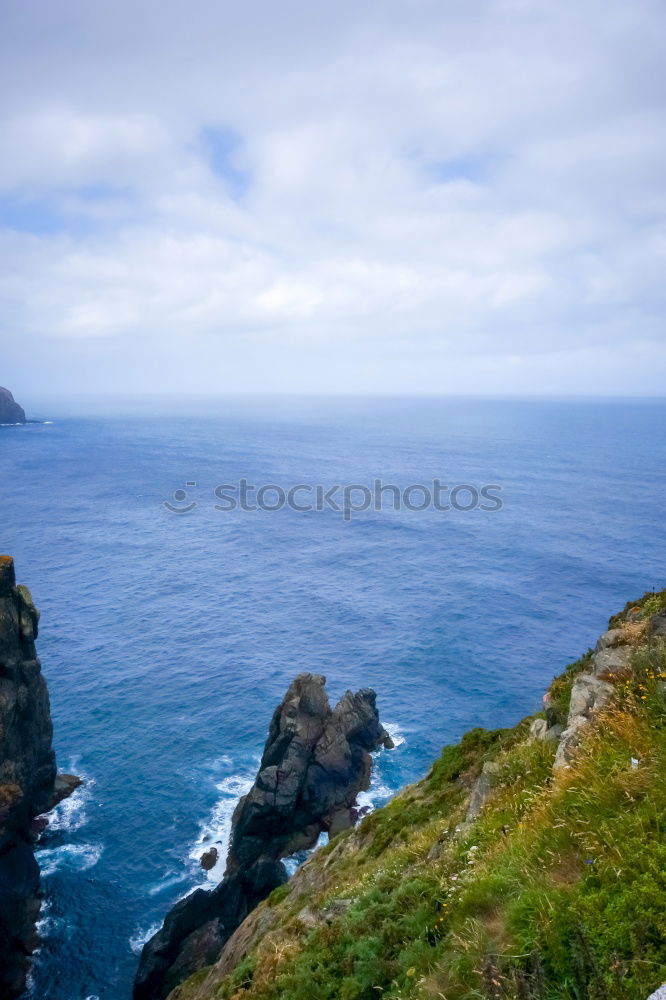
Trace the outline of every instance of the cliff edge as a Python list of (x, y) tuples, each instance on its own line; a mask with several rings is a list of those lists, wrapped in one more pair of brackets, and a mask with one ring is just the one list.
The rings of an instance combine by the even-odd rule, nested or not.
[(509, 729), (469, 731), (458, 744), (447, 746), (425, 777), (320, 849), (241, 923), (209, 966), (174, 989), (168, 1000), (396, 1000), (644, 1000), (666, 983), (666, 591), (647, 594), (612, 618), (596, 645), (551, 682), (540, 712)]
[(15, 401), (11, 392), (7, 388), (0, 387), (0, 424), (22, 424), (26, 422), (26, 416), (23, 408)]
[(26, 586), (16, 586), (13, 559), (1, 554), (0, 559), (0, 1000), (18, 996), (24, 988), (31, 954), (38, 942), (34, 929), (40, 908), (39, 870), (33, 851), (36, 817), (47, 812), (75, 789), (80, 781), (71, 775), (58, 775), (52, 743), (52, 729), (48, 693), (35, 648), (39, 616)]
[(272, 718), (257, 777), (249, 793), (240, 800), (232, 818), (232, 835), (224, 880), (211, 892), (199, 889), (176, 904), (166, 918), (162, 929), (144, 946), (134, 988), (134, 1000), (162, 1000), (177, 984), (215, 960), (239, 924), (276, 888), (287, 883), (287, 873), (281, 859), (314, 846), (322, 832), (335, 833), (352, 827), (357, 817), (355, 806), (357, 794), (369, 786), (373, 751), (393, 744), (379, 722), (374, 690), (348, 691), (333, 710), (328, 703), (324, 676), (305, 673), (295, 678)]

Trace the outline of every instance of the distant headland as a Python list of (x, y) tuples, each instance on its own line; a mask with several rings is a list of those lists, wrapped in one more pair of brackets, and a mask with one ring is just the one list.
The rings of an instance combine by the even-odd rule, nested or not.
[(0, 424), (22, 424), (26, 423), (26, 417), (25, 412), (21, 406), (15, 401), (11, 392), (7, 388), (0, 387)]

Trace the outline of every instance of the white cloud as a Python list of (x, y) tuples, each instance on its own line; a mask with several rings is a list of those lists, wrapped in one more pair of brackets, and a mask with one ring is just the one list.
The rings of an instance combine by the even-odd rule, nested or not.
[[(215, 371), (234, 365), (234, 388), (321, 389), (504, 391), (654, 391), (664, 375), (665, 135), (662, 57), (666, 20), (656, 0), (544, 4), (522, 0), (477, 0), (465, 5), (417, 0), (327, 5), (198, 2), (167, 8), (150, 0), (92, 7), (81, 0), (26, 0), (10, 8), (0, 54), (0, 206), (8, 221), (0, 236), (0, 334), (8, 364), (17, 363), (16, 339), (35, 356), (31, 382), (38, 388), (53, 384), (50, 342), (58, 344), (55, 378), (98, 388), (126, 375), (129, 358), (150, 353), (152, 365), (140, 366), (138, 389), (165, 390), (178, 372), (185, 388), (210, 390)], [(216, 134), (237, 136), (233, 151), (211, 156)]]

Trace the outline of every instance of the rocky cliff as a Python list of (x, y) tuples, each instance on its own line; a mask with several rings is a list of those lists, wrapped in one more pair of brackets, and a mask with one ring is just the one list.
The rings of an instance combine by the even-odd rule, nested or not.
[(281, 859), (313, 846), (323, 831), (333, 835), (352, 826), (356, 819), (356, 795), (370, 784), (371, 752), (392, 743), (379, 721), (374, 691), (366, 689), (354, 694), (348, 691), (333, 710), (328, 703), (323, 675), (303, 674), (295, 679), (273, 716), (256, 780), (248, 794), (240, 800), (233, 817), (230, 848), (224, 880), (212, 891), (197, 890), (173, 907), (160, 931), (144, 946), (135, 985), (134, 1000), (160, 1000), (188, 976), (213, 962), (237, 927), (271, 891), (287, 882), (287, 874)]
[(22, 407), (16, 403), (12, 394), (7, 388), (0, 387), (0, 424), (17, 424), (26, 422), (26, 416)]
[(666, 980), (666, 593), (649, 593), (614, 617), (593, 648), (552, 681), (540, 712), (509, 729), (469, 731), (458, 744), (446, 747), (426, 777), (320, 849), (292, 877), (244, 919), (211, 965), (174, 989), (168, 1000), (364, 1000), (380, 996), (394, 1000), (643, 1000)]
[(36, 945), (35, 924), (40, 909), (39, 869), (33, 853), (36, 817), (47, 812), (79, 784), (79, 780), (69, 775), (58, 775), (52, 743), (52, 728), (47, 689), (35, 648), (39, 616), (27, 587), (16, 586), (13, 560), (4, 554), (0, 559), (0, 1000), (16, 996), (23, 990), (29, 965), (29, 957)]

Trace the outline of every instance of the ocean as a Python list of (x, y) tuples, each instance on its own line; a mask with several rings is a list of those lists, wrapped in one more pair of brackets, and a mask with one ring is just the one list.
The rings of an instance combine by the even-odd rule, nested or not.
[[(372, 787), (362, 800), (370, 808), (425, 772), (441, 748), (472, 726), (507, 726), (536, 709), (551, 677), (593, 644), (611, 612), (665, 582), (666, 403), (651, 401), (541, 401), (338, 399), (247, 399), (154, 407), (111, 417), (37, 413), (50, 423), (0, 428), (0, 550), (15, 556), (18, 581), (28, 585), (42, 614), (38, 648), (50, 690), (59, 767), (84, 777), (84, 787), (57, 809), (38, 849), (45, 899), (29, 1000), (128, 1000), (141, 945), (179, 897), (220, 877), (223, 862), (206, 875), (197, 860), (207, 845), (225, 845), (234, 804), (253, 779), (273, 710), (297, 672), (325, 673), (332, 702), (348, 688), (375, 687), (382, 720), (396, 738), (396, 749), (377, 754)], [(292, 495), (299, 505), (338, 486), (337, 506), (305, 511), (281, 504), (279, 490), (264, 490), (264, 510), (241, 510), (231, 488), (244, 480), (251, 486), (310, 487)], [(355, 483), (351, 506), (361, 507), (376, 481), (399, 488), (402, 510), (394, 510), (390, 490), (384, 508), (346, 511), (339, 495)], [(403, 509), (406, 489), (411, 507), (421, 507), (437, 479), (452, 509)], [(490, 486), (500, 502), (483, 504), (481, 488)]]

